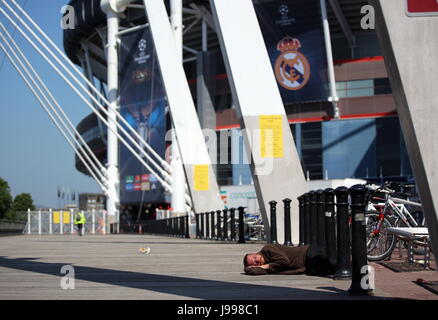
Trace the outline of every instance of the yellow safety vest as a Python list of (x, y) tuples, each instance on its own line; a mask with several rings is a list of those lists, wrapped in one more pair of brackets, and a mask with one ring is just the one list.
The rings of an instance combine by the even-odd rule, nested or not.
[(74, 224), (84, 224), (86, 223), (86, 219), (84, 214), (81, 212), (75, 214)]

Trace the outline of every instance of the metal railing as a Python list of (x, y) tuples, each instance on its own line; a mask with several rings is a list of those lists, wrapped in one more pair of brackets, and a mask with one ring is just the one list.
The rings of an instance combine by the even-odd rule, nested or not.
[(190, 216), (186, 216), (163, 218), (165, 215), (156, 220), (149, 220), (138, 223), (121, 224), (119, 229), (123, 232), (145, 234), (143, 233), (172, 236), (188, 238), (193, 237), (199, 239), (225, 241), (244, 243), (247, 241), (262, 241), (266, 240), (263, 223), (260, 215), (247, 214), (244, 207), (240, 207), (200, 213)]
[[(77, 234), (77, 228), (74, 223), (75, 214), (79, 211), (74, 209), (66, 210), (55, 210), (49, 209), (47, 210), (38, 210), (34, 211), (28, 210), (26, 214), (27, 216), (27, 221), (23, 233), (30, 235), (57, 234), (63, 235), (72, 234)], [(81, 211), (84, 215), (86, 219), (86, 224), (85, 222), (83, 234), (106, 234), (110, 232), (116, 232), (115, 224), (111, 224), (108, 218), (106, 211), (102, 210), (92, 210), (90, 211)]]

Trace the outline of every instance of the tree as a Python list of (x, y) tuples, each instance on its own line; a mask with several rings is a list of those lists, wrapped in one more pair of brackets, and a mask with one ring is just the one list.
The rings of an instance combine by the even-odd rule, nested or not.
[(12, 207), (12, 208), (14, 212), (18, 212), (27, 211), (28, 209), (35, 210), (35, 205), (34, 207), (32, 196), (28, 193), (21, 193), (16, 196), (13, 202)]
[(0, 218), (2, 218), (10, 211), (12, 207), (13, 199), (10, 193), (10, 189), (9, 185), (7, 181), (1, 178), (0, 179)]

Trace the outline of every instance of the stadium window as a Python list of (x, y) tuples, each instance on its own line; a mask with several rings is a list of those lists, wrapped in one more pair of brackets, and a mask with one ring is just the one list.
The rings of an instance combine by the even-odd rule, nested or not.
[(302, 124), (301, 142), (302, 154), (303, 169), (305, 174), (309, 173), (309, 177), (311, 180), (318, 179), (323, 179), (322, 143), (322, 126), (321, 122), (310, 122), (308, 123)]
[(376, 95), (387, 94), (391, 94), (392, 92), (389, 80), (389, 78), (377, 78), (375, 79), (374, 80), (374, 94)]
[(339, 98), (348, 98), (359, 97), (374, 96), (374, 86), (373, 79), (368, 79), (366, 80), (361, 80), (341, 81), (336, 83), (337, 92)]

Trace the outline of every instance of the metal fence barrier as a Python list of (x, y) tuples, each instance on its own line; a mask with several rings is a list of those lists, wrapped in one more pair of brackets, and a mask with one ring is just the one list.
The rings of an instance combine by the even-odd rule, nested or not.
[[(75, 213), (79, 211), (73, 209), (67, 210), (54, 210), (51, 209), (47, 210), (27, 211), (27, 221), (23, 233), (31, 235), (54, 234), (66, 235), (69, 234), (77, 234), (78, 230), (74, 222)], [(83, 234), (98, 234), (117, 233), (117, 221), (111, 224), (105, 210), (93, 210), (91, 211), (82, 211), (86, 219), (83, 230)]]
[[(244, 207), (236, 208), (228, 208), (221, 210), (199, 213), (195, 214), (193, 218), (193, 222), (189, 223), (190, 217), (186, 216), (175, 217), (156, 220), (150, 220), (130, 225), (130, 231), (141, 234), (145, 233), (190, 238), (190, 224), (194, 225), (194, 238), (199, 239), (225, 241), (244, 243), (247, 241), (265, 240), (264, 228), (260, 216), (248, 214), (246, 214)], [(125, 226), (123, 224), (120, 229), (125, 230)]]

